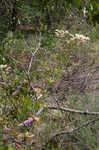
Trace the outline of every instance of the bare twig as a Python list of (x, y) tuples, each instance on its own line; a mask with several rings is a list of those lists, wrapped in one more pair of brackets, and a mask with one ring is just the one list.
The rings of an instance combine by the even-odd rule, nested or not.
[[(21, 65), (21, 67), (23, 70), (27, 78), (29, 85), (29, 86), (34, 92), (35, 97), (37, 100), (37, 97), (34, 89), (31, 84), (30, 72), (33, 60), (34, 57), (37, 52), (40, 48), (42, 38), (41, 33), (40, 31), (40, 36), (38, 44), (37, 44), (34, 52), (33, 53), (31, 49), (31, 51), (32, 55), (29, 63), (28, 70), (25, 69), (23, 65), (22, 65), (20, 61), (17, 60), (11, 56), (9, 56), (10, 58), (11, 59), (16, 62), (16, 63)], [(29, 48), (30, 48), (26, 42), (27, 41), (24, 41), (25, 43), (28, 47)], [(14, 96), (16, 92), (17, 91), (15, 91)], [(33, 47), (32, 49), (34, 49)]]
[(73, 113), (77, 113), (87, 115), (99, 115), (99, 112), (89, 112), (88, 110), (84, 111), (73, 109), (62, 107), (57, 107), (51, 106), (53, 107), (49, 106), (46, 108), (51, 109), (58, 109), (64, 111)]
[[(31, 80), (30, 76), (25, 68), (21, 63), (21, 62), (17, 60), (11, 56), (8, 57), (18, 64), (20, 64), (21, 67), (25, 74), (28, 81), (29, 87), (33, 90), (34, 94), (34, 95), (37, 101), (37, 97), (34, 89), (31, 84)], [(21, 89), (21, 86), (20, 87)]]
[(40, 38), (37, 46), (36, 47), (34, 52), (31, 52), (32, 54), (29, 65), (27, 73), (29, 74), (32, 64), (33, 59), (35, 55), (40, 48), (42, 38), (41, 33), (40, 31)]
[(45, 109), (42, 107), (36, 112), (35, 116), (41, 115), (39, 114)]

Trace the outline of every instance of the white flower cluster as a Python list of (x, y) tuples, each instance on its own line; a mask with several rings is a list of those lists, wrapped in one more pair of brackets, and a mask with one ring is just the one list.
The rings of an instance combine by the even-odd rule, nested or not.
[(67, 35), (71, 36), (70, 37), (70, 40), (66, 40), (67, 43), (69, 43), (73, 41), (77, 41), (81, 43), (81, 42), (85, 42), (89, 40), (90, 40), (90, 38), (85, 36), (81, 34), (77, 34), (73, 35), (74, 34), (69, 33), (69, 31), (65, 30), (67, 31), (61, 30), (56, 29), (55, 32), (56, 36), (59, 36), (57, 37), (63, 38)]
[(70, 43), (72, 41), (78, 40), (80, 42), (85, 42), (89, 40), (90, 40), (90, 38), (85, 36), (81, 34), (75, 34), (73, 38), (70, 39)]
[(67, 31), (61, 30), (56, 29), (55, 32), (56, 36), (61, 37), (65, 37), (65, 35), (68, 35), (72, 37), (74, 36), (70, 33), (68, 32), (70, 31), (65, 30)]
[(0, 67), (0, 69), (4, 69), (7, 68), (7, 65), (5, 65), (1, 64)]

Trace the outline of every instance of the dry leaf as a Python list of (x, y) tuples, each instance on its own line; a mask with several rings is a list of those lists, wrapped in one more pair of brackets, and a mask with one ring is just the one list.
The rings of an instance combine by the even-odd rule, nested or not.
[(38, 122), (40, 122), (40, 118), (36, 117), (33, 119)]

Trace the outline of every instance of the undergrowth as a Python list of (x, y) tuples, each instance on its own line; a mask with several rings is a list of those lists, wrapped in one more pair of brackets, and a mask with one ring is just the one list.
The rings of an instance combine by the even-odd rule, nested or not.
[[(69, 131), (77, 127), (80, 127), (81, 125), (89, 120), (95, 119), (96, 116), (92, 116), (76, 114), (70, 112), (66, 112), (58, 110), (52, 110), (48, 109), (49, 104), (51, 106), (55, 105), (58, 107), (63, 106), (79, 110), (86, 110), (95, 112), (99, 110), (98, 103), (99, 96), (99, 92), (94, 90), (93, 92), (87, 90), (87, 91), (80, 92), (78, 87), (73, 89), (73, 87), (68, 85), (68, 87), (62, 87), (58, 90), (58, 85), (58, 81), (63, 78), (64, 74), (68, 74), (68, 73), (73, 75), (74, 71), (79, 72), (98, 65), (99, 55), (98, 49), (99, 45), (98, 40), (99, 41), (99, 25), (93, 28), (88, 31), (87, 35), (90, 39), (87, 41), (73, 40), (69, 34), (60, 36), (64, 31), (58, 32), (59, 36), (54, 33), (33, 33), (28, 35), (27, 38), (22, 35), (18, 33), (9, 37), (9, 36), (5, 38), (0, 49), (0, 114), (0, 149), (5, 150), (23, 149), (28, 150), (33, 149), (50, 150), (48, 149), (59, 150), (71, 150), (78, 149), (82, 150), (86, 149), (91, 150), (93, 149), (98, 150), (99, 148), (99, 121), (93, 123), (88, 126), (70, 134), (62, 135), (59, 136), (54, 139), (50, 140), (53, 135), (54, 134), (64, 130)], [(71, 31), (70, 34), (75, 35), (79, 31)], [(96, 87), (99, 88), (99, 82), (97, 79)], [(64, 80), (62, 81), (59, 84), (64, 83)], [(84, 27), (85, 31), (87, 29)]]

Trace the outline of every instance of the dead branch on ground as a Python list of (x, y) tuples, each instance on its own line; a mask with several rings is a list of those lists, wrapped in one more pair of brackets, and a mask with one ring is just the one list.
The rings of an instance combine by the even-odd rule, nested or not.
[(51, 109), (55, 109), (67, 112), (75, 113), (87, 115), (99, 115), (99, 112), (90, 112), (87, 110), (84, 111), (80, 110), (73, 109), (62, 107), (57, 107), (51, 106), (53, 107), (49, 106), (46, 108)]

